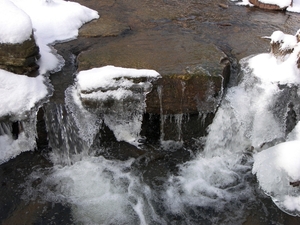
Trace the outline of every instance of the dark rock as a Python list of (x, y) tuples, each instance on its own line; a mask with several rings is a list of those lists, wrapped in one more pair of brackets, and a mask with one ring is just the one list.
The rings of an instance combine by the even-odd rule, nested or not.
[(38, 60), (40, 56), (39, 53), (39, 49), (35, 42), (35, 41), (32, 34), (30, 39), (23, 42), (24, 43), (18, 44), (12, 44), (4, 43), (0, 44), (0, 68), (17, 74), (32, 75), (34, 71), (35, 71), (39, 68), (37, 64), (36, 65), (37, 58)]

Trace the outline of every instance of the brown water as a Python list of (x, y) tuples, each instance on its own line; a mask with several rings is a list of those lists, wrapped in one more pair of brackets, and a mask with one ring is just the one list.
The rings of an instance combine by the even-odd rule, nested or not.
[[(59, 53), (63, 55), (67, 61), (66, 66), (61, 72), (52, 75), (51, 79), (56, 91), (51, 101), (62, 105), (64, 101), (64, 90), (73, 83), (73, 73), (76, 69), (71, 54), (77, 55), (84, 51), (89, 54), (87, 50), (96, 52), (104, 50), (112, 53), (109, 58), (104, 59), (109, 63), (122, 63), (126, 60), (127, 65), (144, 66), (136, 63), (139, 59), (133, 54), (124, 54), (125, 47), (130, 44), (137, 46), (142, 45), (147, 46), (140, 54), (147, 54), (148, 49), (148, 61), (156, 57), (154, 49), (163, 47), (165, 52), (170, 56), (164, 61), (154, 61), (154, 66), (174, 69), (172, 63), (180, 52), (184, 51), (180, 59), (185, 58), (185, 65), (191, 64), (195, 58), (207, 57), (207, 52), (197, 52), (197, 45), (214, 45), (223, 51), (234, 61), (250, 55), (269, 51), (268, 42), (260, 37), (269, 35), (277, 29), (287, 33), (294, 34), (299, 28), (300, 14), (267, 11), (254, 8), (236, 6), (231, 2), (223, 0), (216, 1), (202, 0), (148, 0), (121, 0), (117, 1), (109, 0), (77, 0), (82, 4), (94, 9), (101, 15), (101, 19), (84, 26), (78, 39), (67, 43), (56, 45)], [(42, 203), (36, 201), (26, 202), (21, 199), (23, 188), (21, 184), (25, 181), (25, 177), (38, 168), (51, 167), (51, 164), (47, 158), (47, 147), (39, 148), (45, 152), (38, 151), (22, 154), (16, 158), (0, 166), (0, 179), (1, 183), (0, 202), (0, 218), (1, 224), (72, 224), (69, 207), (58, 204)], [(282, 212), (263, 194), (258, 189), (257, 193), (257, 203), (250, 209), (244, 225), (253, 225), (285, 224), (287, 225), (300, 224), (300, 218), (290, 216)], [(158, 168), (161, 163), (166, 169), (168, 165), (160, 157), (153, 161), (154, 166), (149, 169)], [(145, 166), (145, 173), (152, 173), (148, 176), (156, 177), (156, 173), (161, 173), (160, 169), (150, 170)], [(91, 61), (85, 69), (95, 66), (99, 62)], [(228, 8), (221, 7), (220, 4), (228, 5)], [(150, 40), (153, 46), (153, 48), (149, 47)], [(189, 52), (192, 48), (196, 52)], [(186, 55), (189, 53), (195, 56)]]

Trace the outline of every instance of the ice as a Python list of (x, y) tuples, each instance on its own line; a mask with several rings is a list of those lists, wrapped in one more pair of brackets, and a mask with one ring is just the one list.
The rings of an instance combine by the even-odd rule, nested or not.
[(32, 24), (31, 19), (24, 11), (19, 8), (9, 0), (1, 0), (0, 3), (0, 43), (9, 43), (11, 44), (22, 43), (26, 40), (28, 40), (32, 34)]
[(22, 128), (17, 138), (15, 138), (13, 132), (12, 134), (11, 122), (0, 122), (0, 164), (4, 163), (20, 154), (22, 152), (33, 150), (36, 146), (36, 120), (35, 116), (30, 115), (25, 121), (20, 122), (19, 126), (23, 127)]
[(300, 140), (298, 140), (281, 143), (273, 147), (267, 149), (254, 155), (253, 173), (256, 174), (260, 186), (267, 194), (271, 196), (274, 202), (284, 211), (290, 214), (295, 215), (300, 215), (300, 207), (299, 209), (300, 201), (300, 192), (298, 187), (294, 187), (290, 184), (294, 182), (300, 181), (300, 147)]
[[(74, 90), (81, 100), (94, 102), (97, 106), (95, 113), (102, 117), (105, 124), (113, 131), (117, 141), (125, 141), (137, 146), (139, 145), (140, 133), (142, 123), (143, 115), (145, 111), (146, 104), (145, 102), (147, 93), (151, 91), (152, 85), (150, 82), (152, 79), (156, 79), (160, 76), (155, 70), (124, 68), (111, 66), (100, 67), (89, 70), (79, 72), (76, 77), (76, 90)], [(134, 78), (142, 79), (140, 81), (134, 82)]]

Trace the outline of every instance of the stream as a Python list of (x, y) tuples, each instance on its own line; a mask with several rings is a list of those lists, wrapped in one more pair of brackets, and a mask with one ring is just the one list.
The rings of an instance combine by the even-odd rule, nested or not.
[[(12, 159), (0, 165), (1, 190), (0, 195), (0, 224), (179, 224), (286, 225), (300, 224), (300, 219), (282, 212), (260, 188), (252, 172), (253, 156), (253, 147), (267, 148), (286, 139), (287, 125), (285, 114), (290, 102), (294, 103), (294, 112), (298, 119), (300, 115), (298, 86), (281, 87), (269, 86), (265, 88), (253, 75), (248, 67), (246, 57), (264, 52), (269, 52), (269, 43), (259, 37), (269, 35), (275, 30), (280, 30), (293, 35), (299, 28), (300, 15), (291, 13), (263, 11), (259, 9), (235, 6), (233, 2), (219, 1), (229, 5), (226, 9), (219, 6), (219, 3), (206, 0), (167, 1), (103, 1), (99, 4), (95, 1), (81, 0), (80, 3), (98, 10), (104, 21), (111, 20), (127, 24), (131, 28), (119, 35), (103, 36), (86, 36), (82, 34), (75, 40), (54, 45), (55, 49), (65, 59), (65, 65), (61, 71), (51, 74), (50, 79), (55, 91), (49, 101), (40, 108), (36, 117), (38, 139), (35, 151), (24, 152)], [(72, 93), (75, 87), (74, 76), (78, 68), (87, 66), (78, 60), (80, 54), (96, 49), (113, 49), (110, 63), (119, 62), (114, 60), (123, 54), (121, 46), (127, 46), (135, 40), (142, 45), (147, 45), (148, 36), (155, 37), (158, 46), (166, 46), (164, 51), (168, 52), (175, 47), (167, 44), (181, 39), (188, 47), (195, 45), (187, 40), (215, 45), (228, 56), (233, 67), (229, 86), (211, 124), (207, 130), (207, 135), (195, 138), (190, 142), (171, 141), (167, 142), (161, 141), (164, 133), (161, 122), (170, 118), (154, 118), (153, 133), (151, 124), (140, 129), (150, 129), (151, 137), (146, 141), (141, 138), (136, 146), (124, 141), (118, 141), (112, 127), (116, 127), (122, 132), (128, 132), (123, 124), (136, 128), (145, 111), (144, 106), (147, 91), (136, 93), (125, 110), (124, 105), (114, 105), (114, 113), (87, 110), (78, 106), (78, 101)], [(182, 123), (195, 119), (200, 120), (201, 116), (175, 115), (173, 122), (178, 128), (179, 136)], [(122, 63), (133, 65), (136, 58), (130, 55)], [(159, 66), (172, 62), (175, 56), (171, 55), (165, 62), (155, 62)], [(171, 35), (173, 39), (165, 39), (166, 35)], [(169, 71), (168, 64), (163, 71)], [(160, 133), (155, 133), (155, 129), (160, 129)]]

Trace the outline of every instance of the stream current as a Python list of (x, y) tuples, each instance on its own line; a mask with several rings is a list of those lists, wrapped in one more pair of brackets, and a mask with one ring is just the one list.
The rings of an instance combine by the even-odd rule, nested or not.
[[(281, 212), (259, 188), (252, 171), (252, 148), (272, 146), (286, 138), (286, 123), (284, 115), (288, 112), (279, 109), (287, 107), (288, 103), (297, 99), (297, 86), (285, 91), (274, 86), (266, 90), (248, 69), (246, 61), (241, 61), (241, 71), (228, 90), (209, 130), (208, 136), (197, 140), (198, 145), (178, 147), (178, 143), (172, 143), (166, 147), (146, 145), (140, 148), (146, 153), (137, 158), (118, 160), (106, 152), (120, 151), (124, 148), (131, 148), (125, 143), (115, 143), (108, 148), (92, 141), (104, 126), (102, 121), (94, 114), (77, 108), (69, 92), (73, 85), (72, 75), (75, 71), (73, 54), (60, 52), (66, 60), (66, 66), (59, 75), (53, 73), (52, 82), (55, 88), (53, 99), (43, 107), (45, 122), (49, 135), (49, 145), (53, 151), (48, 151), (48, 146), (40, 146), (37, 152), (27, 152), (1, 165), (2, 186), (7, 188), (2, 193), (1, 221), (5, 224), (247, 224), (299, 224), (299, 219)], [(260, 46), (240, 53), (239, 57), (247, 55), (260, 48)], [(260, 20), (263, 25), (266, 19), (260, 11), (256, 20)], [(292, 30), (292, 25), (288, 23), (283, 30)], [(148, 156), (147, 152), (151, 152), (155, 160)], [(68, 75), (62, 78), (56, 78), (64, 73)], [(299, 108), (294, 108), (298, 118)], [(258, 28), (258, 35), (265, 34)], [(180, 124), (182, 116), (175, 120)], [(227, 40), (218, 40), (220, 45)], [(275, 14), (271, 13), (268, 16), (273, 18)], [(279, 101), (282, 107), (276, 107)], [(159, 152), (164, 152), (163, 158)], [(296, 96), (292, 100), (289, 96)]]

